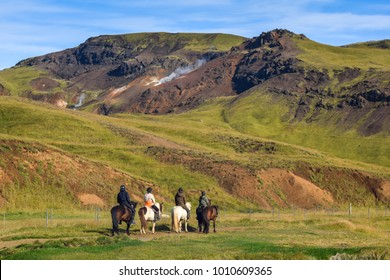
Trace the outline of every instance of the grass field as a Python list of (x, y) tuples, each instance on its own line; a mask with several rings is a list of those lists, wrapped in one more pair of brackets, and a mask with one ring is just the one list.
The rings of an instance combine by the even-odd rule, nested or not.
[(93, 209), (88, 212), (76, 212), (72, 217), (56, 212), (49, 214), (53, 217), (46, 222), (45, 213), (37, 213), (31, 216), (24, 214), (7, 214), (0, 227), (0, 258), (4, 259), (57, 260), (90, 259), (94, 260), (143, 259), (181, 259), (185, 260), (210, 259), (231, 260), (258, 259), (305, 260), (318, 259), (322, 260), (337, 259), (358, 259), (365, 260), (390, 259), (390, 211), (383, 209), (360, 209), (354, 209), (351, 216), (341, 208), (334, 212), (294, 210), (257, 213), (221, 213), (217, 225), (217, 233), (201, 234), (196, 231), (194, 220), (190, 221), (190, 232), (178, 234), (170, 232), (170, 219), (166, 217), (156, 224), (156, 234), (140, 235), (139, 230), (139, 220), (131, 229), (130, 238), (125, 234), (123, 224), (120, 236), (110, 237), (111, 221), (106, 210), (99, 213), (99, 219)]

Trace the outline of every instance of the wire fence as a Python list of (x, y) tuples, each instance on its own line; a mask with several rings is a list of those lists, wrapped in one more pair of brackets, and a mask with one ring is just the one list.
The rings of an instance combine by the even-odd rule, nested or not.
[[(317, 219), (328, 217), (347, 219), (371, 219), (386, 218), (390, 219), (390, 206), (370, 206), (366, 207), (356, 206), (350, 204), (344, 207), (325, 209), (321, 208), (309, 209), (297, 208), (293, 207), (289, 208), (281, 208), (275, 207), (267, 211), (249, 210), (243, 213), (237, 213), (237, 219), (264, 219), (276, 221), (293, 221)], [(58, 210), (51, 208), (46, 209), (44, 213), (40, 212), (34, 213), (32, 217), (25, 213), (16, 213), (3, 211), (2, 215), (3, 221), (3, 226), (6, 226), (7, 222), (14, 221), (19, 221), (31, 219), (43, 221), (40, 224), (45, 227), (49, 227), (55, 225), (54, 221), (71, 220), (75, 222), (86, 223), (109, 223), (111, 219), (109, 210), (96, 207), (90, 209), (81, 211), (74, 214), (68, 214), (62, 210)], [(222, 210), (219, 213), (219, 220), (225, 220), (232, 217), (231, 212), (227, 213)], [(164, 221), (170, 221), (170, 212), (163, 213)], [(192, 223), (197, 222), (194, 218)]]

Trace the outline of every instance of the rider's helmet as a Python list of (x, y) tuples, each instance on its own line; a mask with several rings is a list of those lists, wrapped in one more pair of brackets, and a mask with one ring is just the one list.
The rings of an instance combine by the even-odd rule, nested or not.
[(202, 196), (206, 195), (205, 191), (203, 191), (201, 192)]
[(182, 187), (179, 187), (178, 192), (180, 193), (184, 192), (183, 191)]
[(147, 188), (147, 193), (151, 193), (152, 192), (152, 188), (150, 187)]
[(125, 185), (121, 185), (120, 188), (121, 191), (127, 190), (126, 189)]

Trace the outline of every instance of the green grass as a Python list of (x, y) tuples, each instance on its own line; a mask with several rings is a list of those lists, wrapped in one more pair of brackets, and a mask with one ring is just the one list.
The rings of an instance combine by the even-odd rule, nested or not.
[(341, 69), (346, 67), (351, 68), (357, 67), (367, 71), (371, 68), (377, 68), (386, 71), (390, 71), (390, 49), (384, 49), (361, 47), (356, 46), (352, 48), (340, 47), (336, 47), (318, 43), (307, 39), (301, 40), (296, 39), (298, 48), (302, 50), (302, 53), (297, 56), (307, 65), (320, 69)]
[(41, 75), (45, 75), (46, 73), (42, 71), (36, 69), (32, 67), (14, 67), (16, 68), (11, 68), (1, 71), (0, 80), (0, 84), (2, 84), (5, 88), (9, 90), (11, 95), (15, 96), (19, 96), (21, 94), (31, 90), (30, 82), (35, 79), (40, 77)]
[(2, 97), (0, 111), (0, 133), (17, 137), (32, 139), (40, 141), (42, 140), (47, 143), (51, 141), (58, 141), (106, 145), (122, 145), (127, 142), (119, 137), (112, 138), (112, 132), (108, 129), (98, 124), (94, 121), (84, 117), (76, 112), (68, 110), (61, 110), (53, 106), (40, 104), (31, 102), (26, 102), (21, 99), (17, 99)]
[(308, 212), (304, 218), (301, 214), (281, 213), (280, 218), (272, 217), (271, 213), (235, 214), (222, 212), (217, 223), (217, 233), (203, 234), (193, 232), (177, 234), (169, 232), (169, 219), (165, 218), (157, 224), (157, 234), (142, 236), (138, 233), (139, 225), (132, 226), (130, 238), (125, 235), (122, 228), (120, 236), (109, 237), (110, 220), (104, 212), (100, 221), (94, 221), (91, 214), (90, 219), (82, 218), (53, 218), (46, 229), (44, 220), (33, 219), (21, 224), (11, 220), (4, 222), (8, 229), (1, 228), (0, 242), (7, 244), (20, 244), (0, 251), (0, 259), (41, 259), (56, 260), (89, 259), (105, 260), (116, 259), (145, 259), (149, 260), (166, 259), (218, 259), (222, 260), (277, 259), (286, 260), (317, 259), (321, 260), (336, 259), (390, 259), (389, 244), (389, 228), (388, 219), (381, 214), (369, 218), (357, 215), (348, 220), (345, 213), (338, 212), (331, 215), (319, 212)]
[(382, 166), (390, 167), (390, 158), (386, 155), (390, 154), (390, 140), (385, 133), (367, 137), (359, 135), (357, 131), (358, 123), (353, 124), (356, 125), (345, 131), (334, 125), (334, 118), (343, 118), (343, 113), (325, 112), (314, 122), (310, 122), (302, 121), (298, 123), (291, 123), (292, 116), (288, 100), (275, 97), (265, 91), (260, 90), (252, 92), (250, 95), (240, 99), (227, 109), (225, 114), (228, 123), (236, 130), (245, 134), (308, 148), (314, 149), (331, 157), (336, 157), (349, 160)]
[[(65, 151), (68, 157), (76, 156), (86, 160), (85, 164), (94, 166), (91, 170), (98, 168), (95, 163), (114, 168), (126, 175), (158, 185), (160, 198), (170, 200), (179, 186), (183, 186), (190, 191), (189, 200), (196, 205), (199, 190), (205, 189), (218, 194), (218, 204), (225, 208), (243, 209), (243, 207), (256, 208), (256, 206), (241, 200), (220, 187), (216, 178), (191, 170), (183, 165), (163, 163), (147, 152), (147, 146), (174, 145), (184, 156), (188, 149), (193, 156), (199, 156), (216, 162), (229, 160), (242, 165), (259, 170), (263, 168), (281, 168), (293, 171), (300, 162), (314, 166), (346, 167), (376, 174), (381, 177), (389, 177), (388, 163), (389, 145), (383, 145), (390, 140), (384, 136), (361, 137), (353, 131), (345, 132), (315, 124), (303, 123), (292, 124), (287, 122), (285, 116), (289, 111), (288, 104), (260, 91), (248, 95), (232, 103), (232, 97), (212, 100), (194, 110), (178, 115), (155, 116), (122, 114), (110, 117), (101, 116), (77, 111), (60, 109), (51, 106), (10, 97), (0, 97), (0, 138), (8, 141), (15, 139), (21, 143), (17, 145), (19, 151), (31, 150), (33, 156), (37, 149), (43, 151), (52, 147), (59, 151)], [(68, 175), (56, 172), (57, 162), (53, 159), (47, 162), (33, 158), (19, 158), (6, 144), (0, 147), (1, 154), (7, 155), (0, 160), (0, 171), (14, 173), (14, 181), (7, 184), (3, 191), (2, 195), (8, 199), (8, 210), (17, 207), (31, 208), (32, 204), (45, 208), (48, 201), (55, 201), (56, 196), (64, 199), (58, 201), (58, 207), (79, 207), (73, 190), (69, 189), (68, 185), (77, 185)], [(108, 183), (102, 177), (87, 173), (83, 177), (83, 183), (78, 187), (86, 191), (95, 191), (93, 186), (100, 180), (105, 187)], [(110, 181), (110, 191), (99, 191), (111, 202), (115, 186), (122, 182)], [(275, 151), (270, 153), (265, 150), (251, 151), (252, 147), (259, 144), (275, 146)], [(371, 200), (363, 199), (364, 193), (350, 194), (363, 204), (371, 204)], [(340, 194), (339, 190), (332, 190), (342, 203), (348, 196)], [(315, 182), (329, 189), (327, 181)], [(154, 137), (158, 140), (143, 141), (142, 137)], [(81, 175), (76, 171), (67, 171), (77, 177)], [(55, 192), (48, 191), (52, 186), (56, 186)], [(137, 196), (142, 193), (142, 189), (136, 189)], [(36, 142), (43, 144), (38, 148)], [(18, 201), (24, 202), (18, 205)]]
[[(170, 33), (161, 32), (157, 33), (138, 33), (122, 35), (121, 36), (130, 42), (142, 48), (152, 47), (152, 48), (169, 46), (172, 50), (176, 46), (178, 42), (182, 44), (185, 50), (198, 51), (198, 52), (213, 51), (227, 51), (233, 46), (241, 44), (246, 38), (239, 36), (224, 34), (214, 34), (192, 33)], [(115, 40), (115, 36), (110, 36), (112, 40)]]

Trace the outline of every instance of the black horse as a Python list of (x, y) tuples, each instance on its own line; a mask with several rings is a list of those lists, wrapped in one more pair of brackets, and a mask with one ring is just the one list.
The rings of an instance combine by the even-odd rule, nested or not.
[(213, 222), (214, 232), (216, 232), (216, 219), (218, 216), (218, 206), (212, 205), (213, 206), (208, 206), (204, 208), (198, 208), (197, 211), (197, 216), (199, 232), (202, 232), (202, 227), (203, 229), (203, 233), (209, 233), (210, 223), (211, 219)]
[[(119, 236), (119, 225), (122, 221), (126, 222), (127, 226), (126, 231), (127, 235), (131, 235), (129, 230), (131, 223), (130, 223), (133, 214), (130, 210), (125, 207), (121, 205), (115, 205), (111, 210), (112, 224), (113, 226), (112, 231), (112, 235), (113, 237), (116, 232)], [(138, 202), (135, 202), (131, 201), (131, 202), (134, 207), (135, 210), (137, 203)]]

